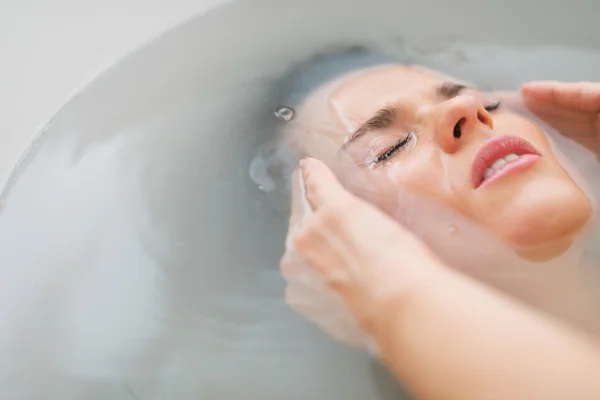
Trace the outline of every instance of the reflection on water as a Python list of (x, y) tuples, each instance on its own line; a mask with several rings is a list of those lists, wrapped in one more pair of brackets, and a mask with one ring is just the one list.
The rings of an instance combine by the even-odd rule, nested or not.
[[(0, 266), (2, 270), (0, 312), (0, 392), (3, 398), (20, 399), (259, 399), (398, 399), (401, 391), (383, 369), (362, 353), (339, 346), (288, 310), (282, 299), (284, 284), (277, 270), (288, 219), (276, 196), (270, 196), (275, 181), (269, 177), (269, 147), (253, 162), (260, 145), (268, 142), (270, 121), (278, 122), (266, 94), (284, 67), (265, 55), (272, 50), (237, 44), (243, 38), (224, 36), (221, 49), (238, 49), (238, 53), (224, 51), (211, 65), (202, 47), (213, 41), (205, 34), (221, 24), (216, 17), (188, 27), (127, 61), (76, 98), (49, 126), (4, 195), (0, 217)], [(457, 46), (462, 50), (420, 52), (424, 64), (490, 87), (513, 88), (522, 79), (542, 78), (599, 80), (600, 54), (559, 48), (524, 49), (478, 46)], [(260, 44), (271, 28), (257, 25), (256, 34)], [(231, 14), (228, 21), (241, 24), (238, 13)], [(289, 45), (273, 38), (269, 47)], [(318, 43), (305, 42), (304, 55)], [(337, 35), (351, 35), (344, 27)], [(290, 113), (278, 113), (287, 121)]]

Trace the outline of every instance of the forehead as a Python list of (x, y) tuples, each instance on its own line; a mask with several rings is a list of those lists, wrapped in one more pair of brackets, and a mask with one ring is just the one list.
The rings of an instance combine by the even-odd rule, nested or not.
[(420, 67), (401, 65), (393, 65), (373, 68), (356, 73), (340, 80), (329, 96), (328, 103), (330, 111), (339, 124), (348, 132), (352, 132), (381, 108), (391, 104), (401, 103), (411, 99), (416, 102), (425, 95), (434, 95), (434, 88), (447, 79), (440, 74)]

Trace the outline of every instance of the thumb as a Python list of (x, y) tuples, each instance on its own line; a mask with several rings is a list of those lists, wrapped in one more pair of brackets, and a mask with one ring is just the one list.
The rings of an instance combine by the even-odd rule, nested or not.
[(332, 203), (343, 203), (354, 197), (341, 184), (330, 169), (322, 162), (313, 158), (306, 158), (300, 161), (300, 166), (302, 170), (302, 176), (304, 183), (306, 198), (313, 211), (316, 211), (326, 205)]
[(305, 193), (302, 175), (302, 171), (298, 168), (296, 168), (292, 176), (291, 210), (286, 241), (286, 250), (294, 250), (293, 241), (296, 235), (301, 230), (304, 221), (312, 212), (312, 211), (305, 197)]

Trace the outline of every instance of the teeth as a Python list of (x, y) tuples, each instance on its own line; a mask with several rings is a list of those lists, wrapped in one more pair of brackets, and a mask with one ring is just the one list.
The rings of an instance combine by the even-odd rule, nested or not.
[(503, 159), (498, 159), (489, 167), (493, 170), (494, 170), (499, 168), (507, 163), (507, 161)]
[(502, 158), (497, 160), (486, 170), (484, 175), (484, 179), (487, 179), (495, 170), (500, 168), (506, 164), (510, 162), (514, 161), (520, 158), (518, 155), (514, 154), (510, 154)]

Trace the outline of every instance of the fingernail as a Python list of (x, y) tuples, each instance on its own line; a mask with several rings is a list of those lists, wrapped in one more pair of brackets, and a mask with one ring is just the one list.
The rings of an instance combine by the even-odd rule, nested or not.
[(299, 166), (302, 170), (306, 164), (307, 159), (306, 157), (302, 157), (304, 158), (300, 159), (299, 164)]
[(302, 170), (305, 166), (306, 166), (308, 162), (312, 157), (304, 157), (299, 161), (299, 165)]

